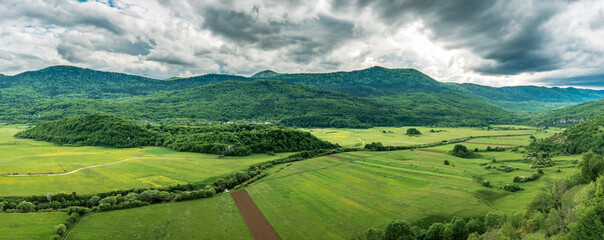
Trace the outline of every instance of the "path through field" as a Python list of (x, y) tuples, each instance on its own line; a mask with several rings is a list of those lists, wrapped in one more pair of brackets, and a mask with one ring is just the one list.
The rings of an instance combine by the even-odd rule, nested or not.
[(249, 195), (246, 190), (239, 190), (241, 191), (233, 192), (230, 194), (234, 201), (238, 209), (250, 231), (255, 240), (279, 240), (280, 238), (269, 223), (253, 201)]
[(516, 147), (516, 145), (504, 144), (489, 143), (485, 143), (471, 142), (462, 142), (468, 144), (486, 145), (502, 146), (515, 147)]
[(426, 149), (415, 149), (418, 151), (428, 152), (437, 153), (445, 153), (445, 151), (434, 150)]
[(132, 158), (124, 159), (119, 161), (103, 164), (89, 166), (80, 168), (69, 172), (52, 174), (24, 174), (8, 175), (4, 175), (2, 176), (11, 177), (28, 177), (47, 176), (59, 176), (71, 174), (86, 169), (104, 166), (120, 163), (126, 161), (140, 159), (146, 158), (144, 157), (138, 157), (136, 158)]

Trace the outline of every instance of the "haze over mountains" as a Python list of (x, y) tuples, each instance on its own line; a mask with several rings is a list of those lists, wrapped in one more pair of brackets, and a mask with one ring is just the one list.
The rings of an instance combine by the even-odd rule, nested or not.
[(592, 117), (602, 112), (597, 103), (580, 105), (575, 108), (560, 110), (545, 114), (538, 114), (530, 119), (518, 117), (514, 112), (550, 110), (604, 98), (604, 91), (586, 89), (525, 86), (497, 88), (472, 84), (441, 83), (414, 69), (391, 69), (376, 67), (348, 72), (281, 74), (271, 71), (260, 72), (250, 77), (216, 74), (210, 74), (188, 78), (177, 78), (161, 80), (132, 75), (99, 71), (68, 66), (56, 66), (9, 76), (0, 75), (0, 120), (11, 122), (37, 122), (58, 119), (62, 117), (91, 113), (109, 113), (132, 119), (172, 123), (222, 121), (269, 121), (291, 126), (310, 127), (359, 127), (413, 125), (476, 126), (525, 122), (544, 124), (562, 124)]

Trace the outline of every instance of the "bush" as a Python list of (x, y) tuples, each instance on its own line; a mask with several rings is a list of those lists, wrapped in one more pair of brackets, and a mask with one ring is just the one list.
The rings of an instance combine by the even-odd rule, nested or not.
[(51, 240), (60, 240), (61, 238), (61, 236), (59, 235), (54, 235), (49, 238)]
[(484, 180), (482, 183), (482, 185), (486, 187), (491, 188), (492, 186), (488, 180)]
[(63, 224), (59, 224), (55, 226), (55, 230), (57, 235), (63, 236), (66, 232), (66, 226)]
[(524, 189), (518, 186), (519, 185), (514, 185), (506, 184), (503, 188), (503, 190), (511, 192), (514, 192), (519, 191)]
[(35, 210), (35, 205), (31, 203), (26, 201), (23, 201), (19, 203), (16, 208), (21, 213), (26, 213), (31, 212)]
[(404, 221), (392, 221), (385, 229), (382, 238), (382, 240), (400, 240), (415, 239), (411, 226), (406, 222)]
[(406, 131), (406, 135), (421, 135), (421, 132), (415, 128), (408, 128)]
[(450, 162), (448, 160), (444, 160), (444, 165), (450, 165)]
[(451, 155), (462, 158), (471, 158), (478, 157), (479, 155), (473, 152), (468, 150), (466, 146), (458, 144), (456, 144), (453, 150), (449, 152)]

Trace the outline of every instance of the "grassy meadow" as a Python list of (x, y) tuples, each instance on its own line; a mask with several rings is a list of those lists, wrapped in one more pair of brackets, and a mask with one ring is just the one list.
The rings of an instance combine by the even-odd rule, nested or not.
[[(440, 153), (405, 150), (407, 151), (343, 153), (277, 166), (270, 170), (271, 174), (246, 188), (261, 211), (282, 239), (349, 239), (354, 233), (361, 232), (371, 227), (381, 228), (394, 219), (402, 219), (412, 223), (427, 224), (436, 221), (448, 221), (452, 216), (465, 217), (481, 216), (489, 212), (514, 212), (523, 210), (543, 185), (545, 178), (564, 177), (574, 173), (575, 168), (562, 168), (562, 172), (557, 172), (558, 168), (571, 165), (572, 157), (559, 158), (557, 166), (544, 169), (545, 175), (537, 181), (519, 184), (524, 190), (513, 193), (498, 189), (506, 184), (511, 184), (515, 176), (529, 175), (537, 170), (529, 168), (530, 163), (521, 160), (522, 154), (509, 151), (485, 153), (485, 158), (463, 159)], [(144, 212), (142, 216), (156, 216), (163, 219), (170, 204), (96, 214), (76, 226), (74, 233), (81, 231), (81, 235), (92, 236), (102, 235), (99, 229), (113, 229), (117, 224), (111, 221), (117, 219), (128, 221), (137, 213)], [(117, 227), (130, 236), (138, 229), (150, 229), (166, 220), (136, 220), (134, 225)], [(489, 156), (499, 154), (503, 164), (513, 166), (519, 169), (508, 173), (494, 169), (485, 169), (483, 164), (493, 163)], [(208, 204), (219, 201), (233, 202), (227, 194), (215, 198), (177, 203), (185, 205)], [(494, 187), (488, 188), (481, 185), (482, 180), (489, 180)], [(223, 222), (233, 228), (240, 227), (238, 223)], [(201, 211), (194, 217), (205, 218), (205, 212)], [(193, 236), (182, 233), (179, 237), (188, 238)], [(233, 238), (246, 237), (242, 235), (232, 235)], [(443, 165), (444, 160), (450, 161), (450, 165)], [(205, 230), (214, 235), (216, 230)]]
[[(366, 143), (377, 142), (381, 142), (385, 145), (400, 146), (430, 143), (471, 136), (485, 136), (510, 135), (531, 134), (538, 138), (545, 137), (557, 132), (561, 132), (561, 129), (557, 129), (539, 130), (532, 127), (503, 125), (497, 126), (490, 130), (483, 128), (448, 128), (426, 127), (413, 127), (419, 130), (423, 134), (416, 136), (411, 136), (405, 135), (406, 131), (409, 127), (378, 127), (366, 129), (350, 129), (334, 128), (312, 129), (305, 129), (316, 136), (324, 140), (339, 144), (345, 147), (361, 147)], [(529, 135), (517, 138), (516, 144), (524, 145), (529, 143)]]
[(229, 195), (224, 194), (219, 196), (207, 199), (154, 205), (138, 208), (94, 214), (82, 219), (70, 233), (66, 239), (126, 239), (130, 240), (145, 239), (253, 239), (235, 204)]
[[(116, 148), (59, 146), (55, 144), (25, 139), (17, 139), (12, 136), (17, 132), (23, 130), (24, 126), (10, 126), (0, 126), (0, 184), (0, 196), (23, 196), (35, 194), (44, 195), (48, 193), (75, 192), (82, 194), (104, 192), (121, 189), (163, 187), (172, 185), (188, 183), (209, 182), (216, 178), (247, 167), (252, 164), (266, 161), (288, 155), (287, 153), (273, 155), (259, 154), (242, 157), (220, 157), (216, 155), (174, 151), (160, 147), (127, 148), (115, 149)], [(85, 169), (71, 174), (55, 176), (5, 176), (5, 174), (50, 174), (64, 173), (86, 167), (107, 164), (106, 165)]]
[[(462, 144), (471, 149), (478, 148), (482, 157), (472, 159), (458, 158), (445, 153), (453, 149), (453, 144), (424, 149), (383, 152), (371, 152), (363, 151), (337, 154), (276, 166), (268, 170), (269, 174), (246, 188), (253, 200), (282, 239), (348, 239), (354, 234), (372, 227), (381, 228), (393, 220), (400, 219), (423, 225), (438, 221), (445, 221), (454, 216), (465, 217), (481, 216), (489, 212), (514, 212), (523, 210), (544, 184), (544, 178), (566, 177), (577, 171), (571, 161), (580, 156), (555, 157), (557, 165), (543, 170), (546, 174), (536, 181), (517, 184), (525, 190), (512, 193), (499, 189), (506, 184), (512, 184), (514, 176), (528, 176), (537, 170), (529, 167), (531, 162), (525, 160), (523, 147), (513, 151), (511, 147), (529, 144), (531, 134), (538, 138), (547, 137), (561, 130), (556, 129), (541, 130), (514, 126), (512, 130), (469, 128), (418, 128), (423, 134), (419, 136), (404, 136), (405, 128), (339, 129), (307, 129), (318, 137), (345, 146), (362, 146), (362, 142), (381, 142), (385, 145), (409, 145), (436, 142), (470, 136), (493, 136), (497, 137), (476, 138)], [(60, 146), (43, 142), (12, 138), (13, 134), (21, 130), (24, 126), (0, 126), (0, 170), (1, 174), (62, 173), (93, 165), (108, 164), (60, 176), (0, 176), (0, 196), (13, 196), (61, 192), (93, 193), (119, 189), (166, 186), (191, 182), (206, 182), (256, 163), (282, 157), (288, 154), (267, 155), (259, 154), (243, 157), (221, 157), (205, 154), (177, 152), (158, 147), (115, 149), (92, 147)], [(131, 209), (97, 213), (86, 217), (74, 227), (66, 239), (206, 239), (250, 239), (251, 235), (229, 194), (220, 194), (213, 198), (155, 205)], [(50, 214), (40, 213), (44, 218), (36, 219), (32, 228), (40, 224), (40, 230), (30, 230), (41, 236), (51, 236), (53, 225), (65, 218), (63, 213)], [(0, 213), (0, 229), (18, 225), (19, 219), (35, 215), (17, 214), (19, 218)], [(507, 148), (502, 152), (482, 152), (489, 146)], [(508, 166), (516, 169), (510, 173), (497, 170)], [(482, 186), (483, 180), (489, 180), (493, 188)], [(500, 136), (520, 134), (524, 136)], [(446, 159), (451, 165), (444, 165)]]
[(12, 240), (17, 239), (47, 239), (54, 234), (54, 226), (64, 221), (68, 214), (61, 212), (50, 212), (48, 213), (0, 213), (0, 239)]

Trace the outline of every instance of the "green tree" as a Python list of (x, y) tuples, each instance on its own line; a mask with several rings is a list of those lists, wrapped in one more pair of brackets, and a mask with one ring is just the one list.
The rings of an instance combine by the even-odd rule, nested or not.
[(408, 128), (406, 131), (406, 135), (421, 135), (421, 133), (418, 129), (414, 128)]
[(445, 225), (441, 223), (435, 223), (431, 225), (427, 231), (425, 238), (425, 240), (444, 240), (445, 238)]
[(604, 158), (600, 155), (596, 154), (591, 151), (588, 151), (582, 155), (582, 161), (580, 164), (581, 170), (581, 174), (584, 180), (589, 181), (595, 181), (597, 177), (599, 177), (604, 171)]
[(473, 233), (475, 232), (479, 234), (483, 234), (486, 230), (484, 222), (485, 221), (479, 218), (473, 218), (468, 222), (467, 227), (468, 225), (468, 231), (469, 233)]
[(386, 227), (382, 236), (382, 240), (414, 240), (416, 239), (414, 235), (411, 227), (407, 222), (403, 221), (393, 221)]
[(468, 228), (465, 220), (457, 217), (455, 217), (451, 222), (451, 223), (447, 225), (445, 231), (447, 234), (449, 239), (460, 240), (466, 240), (469, 234), (468, 231)]
[(35, 208), (34, 204), (31, 203), (26, 201), (22, 201), (16, 207), (19, 212), (24, 213), (31, 212), (35, 210)]
[(55, 230), (57, 235), (63, 236), (66, 232), (66, 226), (63, 224), (59, 224), (55, 226)]

